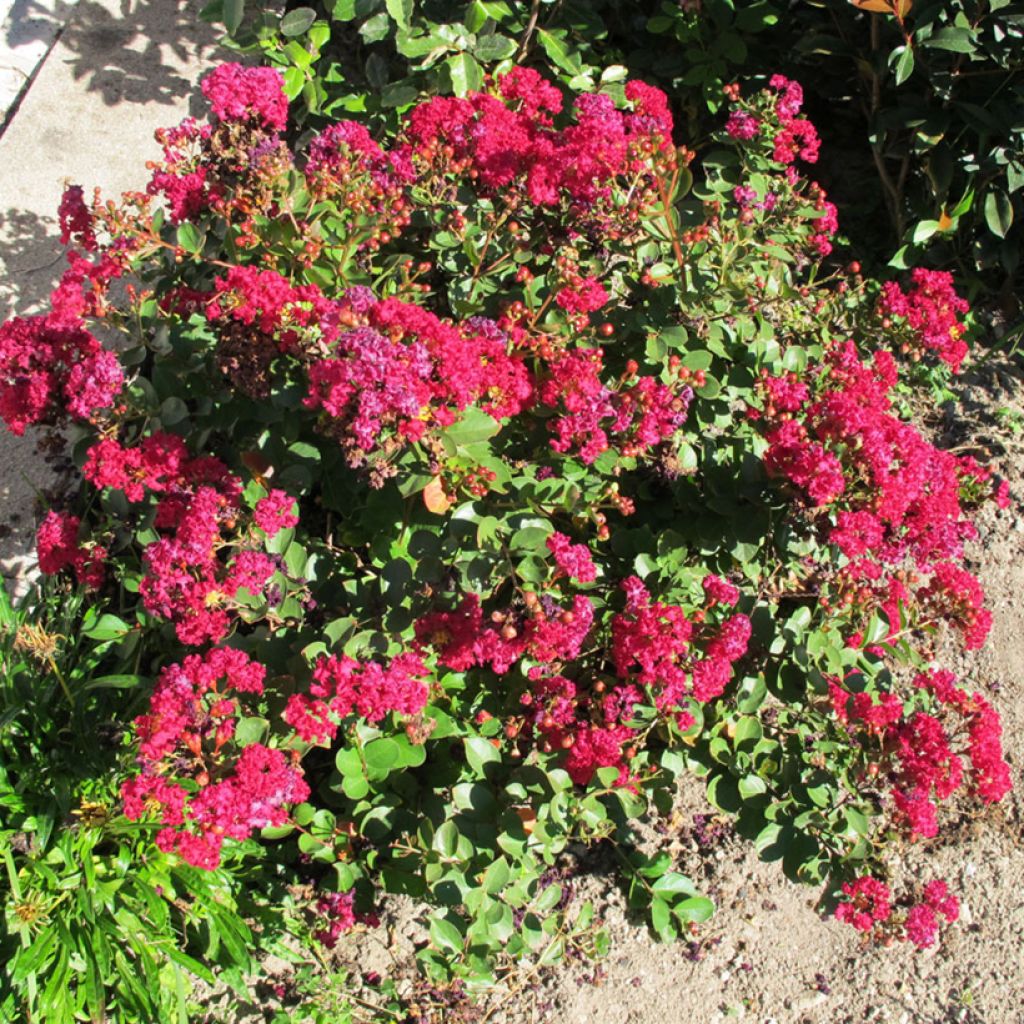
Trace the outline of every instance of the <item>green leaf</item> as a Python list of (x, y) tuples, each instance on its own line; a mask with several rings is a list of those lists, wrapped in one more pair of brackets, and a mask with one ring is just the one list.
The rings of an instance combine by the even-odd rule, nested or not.
[(455, 96), (463, 97), (469, 92), (480, 90), (483, 84), (483, 70), (477, 61), (467, 53), (463, 52), (450, 57), (446, 63)]
[(457, 447), (463, 447), (485, 441), (496, 435), (500, 429), (500, 424), (491, 416), (476, 406), (472, 406), (464, 410), (458, 421), (441, 432), (441, 437)]
[(120, 638), (129, 632), (130, 628), (125, 622), (115, 615), (108, 613), (104, 613), (96, 624), (82, 630), (83, 635), (91, 639), (106, 641)]
[(984, 214), (987, 225), (992, 232), (1001, 238), (1005, 238), (1014, 218), (1012, 203), (1007, 195), (1000, 190), (992, 190), (986, 196), (984, 204)]
[(485, 773), (484, 768), (486, 764), (497, 762), (501, 760), (500, 752), (493, 746), (490, 740), (480, 736), (475, 737), (467, 737), (464, 742), (467, 760), (476, 775), (482, 777)]
[(579, 75), (583, 69), (578, 53), (570, 49), (564, 38), (565, 30), (549, 31), (542, 28), (537, 30), (537, 37), (548, 56), (555, 65), (571, 75)]
[(486, 893), (494, 895), (501, 893), (508, 884), (511, 878), (511, 872), (506, 858), (502, 856), (488, 867), (484, 875), (483, 886)]
[(939, 30), (929, 37), (923, 40), (922, 45), (928, 48), (945, 50), (955, 52), (969, 54), (974, 53), (976, 48), (975, 41), (970, 30), (966, 28), (950, 26)]
[(892, 52), (898, 55), (895, 64), (895, 84), (898, 86), (902, 84), (912, 75), (915, 65), (915, 61), (914, 50), (910, 47), (900, 47)]
[(473, 48), (473, 54), (481, 62), (493, 62), (503, 60), (512, 56), (517, 47), (515, 41), (506, 36), (495, 33), (494, 34), (484, 35), (479, 37), (476, 44)]
[(385, 0), (385, 5), (388, 12), (401, 29), (407, 30), (410, 26), (411, 19), (414, 8), (414, 0)]
[(391, 27), (391, 20), (386, 12), (383, 11), (364, 22), (359, 29), (359, 34), (365, 43), (370, 44), (381, 41), (388, 35)]
[(293, 37), (301, 35), (309, 29), (316, 19), (316, 11), (309, 7), (299, 7), (290, 11), (283, 16), (280, 23), (280, 33), (286, 37)]
[(463, 935), (450, 921), (444, 918), (436, 918), (431, 921), (429, 932), (431, 940), (437, 948), (453, 953), (460, 953), (463, 948)]
[(939, 229), (939, 221), (930, 219), (920, 221), (914, 228), (911, 234), (911, 242), (915, 244), (921, 244), (933, 236)]
[(342, 784), (342, 790), (349, 800), (357, 801), (363, 799), (369, 792), (369, 783), (367, 779), (361, 775), (355, 776), (349, 776), (343, 777)]
[(662, 942), (672, 942), (677, 936), (677, 931), (671, 920), (671, 913), (668, 903), (661, 899), (654, 899), (651, 903), (651, 915), (652, 927)]
[(401, 752), (398, 744), (393, 738), (383, 737), (369, 742), (364, 749), (364, 753), (368, 774), (371, 779), (383, 779), (400, 760)]
[(443, 823), (434, 834), (432, 842), (432, 848), (445, 858), (450, 859), (454, 857), (458, 848), (459, 832), (454, 822), (449, 820)]
[(553, 532), (552, 525), (548, 524), (544, 526), (526, 526), (516, 531), (512, 536), (509, 542), (510, 549), (516, 551), (545, 552), (547, 547), (547, 541)]
[(95, 689), (127, 689), (140, 685), (144, 677), (126, 674), (114, 674), (91, 679), (82, 687), (83, 691), (89, 691)]
[(688, 877), (678, 872), (670, 872), (665, 874), (652, 885), (652, 892), (662, 896), (674, 896), (678, 895), (695, 896), (699, 894), (695, 885)]
[(397, 82), (389, 85), (382, 90), (380, 98), (382, 106), (389, 109), (404, 107), (414, 103), (418, 95), (418, 90), (412, 85), (402, 82)]
[(675, 915), (684, 923), (703, 923), (713, 916), (715, 909), (715, 905), (709, 898), (702, 896), (694, 896), (674, 904), (672, 908)]
[(707, 797), (714, 806), (727, 813), (733, 814), (738, 813), (742, 806), (742, 802), (736, 781), (730, 776), (722, 776), (718, 775), (711, 779), (707, 788)]
[(243, 20), (245, 0), (223, 0), (223, 22), (229, 35), (234, 35), (238, 30)]
[(200, 228), (190, 222), (185, 222), (178, 225), (176, 237), (178, 246), (193, 255), (201, 252), (205, 242), (205, 235)]
[(238, 722), (233, 739), (241, 748), (262, 741), (269, 731), (269, 721), (261, 717), (253, 716), (241, 718)]

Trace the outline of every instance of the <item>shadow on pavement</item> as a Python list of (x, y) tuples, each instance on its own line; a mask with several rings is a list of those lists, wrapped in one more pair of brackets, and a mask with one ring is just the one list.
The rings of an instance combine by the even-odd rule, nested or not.
[(71, 12), (60, 38), (61, 49), (72, 53), (72, 57), (61, 56), (71, 67), (74, 78), (92, 92), (98, 92), (108, 107), (124, 102), (170, 104), (194, 93), (195, 83), (179, 70), (191, 57), (214, 49), (219, 38), (215, 29), (198, 17), (205, 0), (81, 0), (72, 7), (58, 3), (56, 17), (36, 0), (15, 0), (5, 41), (11, 47), (47, 35), (47, 26)]
[(16, 209), (0, 210), (0, 322), (10, 316), (39, 312), (47, 303), (48, 297), (64, 268), (63, 253), (55, 218), (39, 216), (35, 213)]

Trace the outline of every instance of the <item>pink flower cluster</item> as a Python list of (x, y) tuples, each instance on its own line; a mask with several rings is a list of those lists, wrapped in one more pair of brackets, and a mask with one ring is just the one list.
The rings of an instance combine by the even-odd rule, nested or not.
[[(420, 175), (457, 175), (485, 193), (515, 193), (535, 208), (564, 207), (577, 221), (628, 232), (630, 214), (652, 201), (651, 152), (671, 152), (672, 119), (664, 93), (635, 80), (626, 84), (625, 93), (633, 112), (618, 111), (611, 97), (600, 92), (577, 97), (574, 108), (575, 122), (562, 129), (554, 129), (550, 116), (561, 112), (562, 95), (534, 70), (516, 67), (498, 80), (498, 95), (471, 93), (465, 98), (437, 97), (415, 106), (406, 119), (405, 135)], [(632, 191), (626, 208), (617, 208), (612, 195), (618, 179), (629, 179)]]
[(374, 661), (359, 662), (347, 656), (324, 656), (317, 661), (308, 694), (292, 694), (282, 716), (304, 742), (323, 743), (334, 740), (345, 719), (352, 715), (358, 715), (372, 723), (380, 722), (390, 712), (411, 716), (423, 708), (428, 698), (427, 668), (417, 654), (405, 653), (394, 658), (386, 666)]
[(268, 539), (275, 537), (280, 530), (292, 528), (298, 524), (300, 518), (295, 511), (296, 504), (295, 499), (281, 489), (272, 489), (266, 496), (258, 501), (253, 513), (253, 524), (265, 533)]
[[(776, 73), (769, 81), (769, 89), (764, 93), (769, 103), (755, 103), (755, 108), (739, 107), (732, 110), (726, 124), (726, 131), (734, 140), (749, 142), (765, 130), (773, 141), (773, 159), (780, 164), (789, 165), (799, 158), (811, 164), (818, 160), (820, 141), (812, 122), (798, 116), (803, 102), (803, 92), (800, 84)], [(739, 97), (738, 87), (730, 87), (726, 90), (728, 98), (736, 101)]]
[(410, 222), (407, 188), (417, 179), (408, 145), (396, 146), (386, 153), (372, 138), (364, 126), (352, 121), (341, 121), (329, 126), (309, 143), (304, 172), (311, 191), (319, 198), (328, 200), (335, 198), (364, 223), (372, 219), (376, 226), (362, 245), (372, 247), (375, 240), (397, 237)]
[[(256, 542), (239, 529), (241, 481), (213, 456), (192, 457), (180, 436), (157, 431), (129, 448), (108, 436), (90, 447), (82, 475), (97, 488), (118, 490), (133, 504), (156, 497), (154, 526), (163, 536), (146, 546), (143, 556), (145, 572), (138, 589), (146, 611), (174, 622), (179, 641), (192, 645), (218, 641), (227, 635), (233, 621), (234, 600), (243, 589), (254, 595), (261, 595), (279, 566), (278, 560), (255, 547)], [(296, 522), (293, 499), (276, 490), (258, 504), (254, 523), (268, 534)]]
[(969, 303), (957, 295), (951, 273), (918, 268), (912, 270), (910, 290), (904, 292), (895, 281), (884, 284), (878, 312), (884, 317), (897, 317), (905, 322), (906, 330), (900, 332), (899, 336), (905, 350), (919, 354), (932, 351), (957, 374), (969, 348), (963, 338), (966, 328), (960, 317), (970, 311)]
[(209, 869), (217, 867), (225, 838), (244, 839), (263, 827), (283, 825), (288, 819), (288, 807), (309, 797), (309, 789), (292, 755), (252, 742), (236, 754), (232, 743), (241, 710), (239, 695), (259, 696), (263, 691), (265, 669), (240, 650), (214, 647), (203, 655), (192, 655), (162, 671), (152, 696), (149, 712), (136, 719), (141, 773), (121, 786), (125, 812), (132, 820), (159, 813), (162, 826), (156, 841), (161, 850), (177, 852), (188, 864)]
[(593, 582), (596, 578), (596, 570), (588, 546), (581, 544), (573, 544), (566, 535), (556, 532), (547, 539), (547, 547), (554, 557), (559, 570), (568, 577), (582, 583)]
[(803, 93), (800, 84), (777, 74), (770, 78), (769, 87), (776, 92), (775, 111), (779, 125), (774, 140), (774, 158), (778, 163), (790, 164), (798, 157), (808, 163), (816, 162), (819, 154), (820, 142), (813, 124), (808, 120), (798, 117), (803, 101)]
[[(770, 188), (761, 200), (757, 190), (745, 181), (733, 189), (733, 197), (740, 209), (740, 223), (753, 223), (757, 211), (788, 218), (791, 226), (801, 220), (811, 222), (806, 241), (808, 255), (817, 260), (832, 252), (832, 238), (838, 229), (837, 209), (820, 185), (804, 180), (793, 165), (798, 158), (808, 163), (816, 163), (821, 142), (810, 120), (798, 116), (803, 102), (801, 85), (780, 75), (773, 75), (768, 87), (750, 101), (740, 101), (739, 86), (727, 86), (724, 93), (734, 103), (725, 126), (726, 135), (779, 166), (776, 170)], [(808, 215), (807, 206), (813, 206), (814, 212)]]
[(104, 563), (107, 553), (105, 548), (96, 544), (80, 545), (78, 540), (80, 521), (78, 517), (50, 510), (38, 528), (36, 539), (39, 567), (44, 574), (52, 575), (70, 566), (81, 584), (92, 589), (98, 589), (102, 584), (104, 577)]
[[(905, 704), (895, 693), (880, 693), (876, 698), (866, 691), (851, 693), (834, 680), (829, 682), (832, 707), (837, 719), (853, 732), (863, 729), (880, 740), (892, 781), (894, 818), (914, 836), (933, 837), (938, 833), (937, 802), (947, 800), (965, 781), (964, 754), (971, 763), (971, 789), (986, 802), (997, 802), (1011, 789), (1009, 769), (1003, 757), (999, 717), (979, 693), (970, 693), (956, 686), (955, 676), (944, 669), (920, 674), (914, 679), (914, 689), (931, 695), (936, 705), (936, 715), (913, 709), (909, 701)], [(962, 749), (957, 743), (958, 737), (967, 742)]]
[(764, 382), (768, 448), (763, 459), (769, 475), (784, 478), (804, 493), (812, 506), (827, 507), (837, 516), (829, 538), (849, 560), (839, 577), (863, 592), (865, 603), (882, 606), (894, 628), (899, 620), (893, 609), (911, 596), (906, 586), (892, 576), (890, 567), (900, 565), (910, 556), (920, 572), (930, 574), (930, 584), (917, 588), (916, 601), (924, 610), (957, 625), (969, 650), (983, 644), (992, 617), (982, 606), (984, 596), (975, 578), (955, 562), (963, 556), (963, 541), (977, 535), (961, 504), (961, 462), (954, 455), (936, 449), (911, 425), (892, 414), (889, 393), (896, 382), (896, 367), (890, 352), (878, 351), (870, 364), (861, 361), (851, 340), (834, 346), (813, 378), (813, 396), (788, 378)]
[(274, 68), (226, 63), (217, 67), (202, 81), (202, 92), (210, 104), (212, 113), (219, 121), (253, 122), (270, 131), (282, 131), (287, 124), (288, 102), (283, 90), (284, 82), (281, 72)]
[(313, 932), (313, 937), (327, 949), (334, 949), (342, 935), (350, 931), (359, 923), (365, 924), (371, 927), (377, 927), (380, 922), (376, 913), (362, 914), (355, 911), (353, 892), (342, 892), (325, 893), (316, 901), (315, 910), (317, 920)]
[(549, 376), (539, 387), (538, 396), (541, 403), (560, 412), (550, 423), (552, 449), (562, 453), (575, 452), (584, 463), (591, 464), (614, 444), (625, 457), (641, 455), (673, 436), (684, 423), (692, 392), (687, 387), (673, 388), (652, 377), (639, 377), (615, 391), (602, 381), (603, 351), (599, 348), (581, 348), (553, 355), (548, 367)]
[(102, 411), (112, 407), (123, 386), (124, 374), (115, 354), (106, 350), (78, 319), (70, 319), (53, 312), (45, 316), (10, 319), (0, 326), (0, 415), (11, 432), (20, 436), (29, 425), (58, 425), (64, 421), (65, 412), (80, 420), (93, 420)]
[(488, 666), (497, 674), (504, 674), (521, 658), (527, 656), (541, 663), (567, 662), (576, 658), (593, 625), (593, 606), (587, 598), (577, 594), (570, 609), (561, 608), (552, 598), (545, 597), (533, 603), (527, 615), (510, 611), (493, 613), (491, 625), (485, 627), (479, 595), (469, 593), (454, 612), (430, 612), (415, 623), (416, 638), (419, 643), (432, 646), (437, 652), (438, 663), (455, 671), (465, 671), (476, 666)]
[(949, 893), (947, 884), (941, 880), (934, 880), (923, 887), (923, 901), (915, 903), (902, 915), (902, 928), (896, 917), (889, 887), (871, 876), (865, 875), (842, 885), (841, 890), (845, 899), (837, 905), (835, 918), (866, 934), (874, 934), (881, 938), (895, 938), (911, 942), (920, 948), (930, 947), (937, 941), (941, 919), (952, 924), (959, 917), (959, 902)]
[(431, 428), (451, 426), (460, 411), (477, 402), (497, 420), (517, 414), (531, 402), (533, 389), (530, 375), (522, 358), (509, 354), (507, 337), (492, 321), (475, 317), (458, 326), (441, 320), (425, 309), (391, 298), (378, 302), (368, 293), (348, 297), (338, 306), (336, 318), (327, 320), (332, 354), (313, 363), (308, 370), (310, 389), (305, 406), (327, 414), (322, 427), (340, 440), (350, 464), (360, 466), (371, 452), (419, 440)]
[(161, 512), (173, 511), (178, 518), (173, 533), (149, 544), (144, 551), (145, 574), (138, 589), (147, 612), (174, 621), (178, 638), (183, 643), (192, 645), (218, 641), (227, 635), (233, 620), (232, 601), (242, 589), (253, 595), (261, 595), (279, 566), (275, 558), (258, 550), (239, 546), (232, 555), (225, 555), (238, 511), (227, 496), (213, 487), (200, 485), (190, 496), (176, 495), (158, 506), (157, 523), (162, 521)]

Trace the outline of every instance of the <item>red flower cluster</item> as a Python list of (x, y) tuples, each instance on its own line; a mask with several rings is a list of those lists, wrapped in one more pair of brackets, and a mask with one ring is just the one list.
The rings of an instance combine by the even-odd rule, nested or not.
[(587, 464), (591, 464), (614, 444), (626, 456), (640, 455), (673, 436), (685, 421), (692, 392), (688, 387), (673, 388), (650, 377), (634, 377), (634, 382), (614, 391), (602, 381), (603, 351), (599, 347), (557, 353), (548, 365), (549, 377), (539, 386), (538, 397), (542, 404), (565, 412), (551, 420), (551, 448), (562, 453), (573, 451)]
[(569, 538), (563, 534), (556, 532), (547, 540), (547, 547), (554, 557), (558, 568), (568, 577), (582, 583), (593, 582), (596, 578), (596, 570), (588, 546), (581, 544), (572, 544)]
[[(421, 177), (456, 176), (488, 195), (499, 192), (517, 197), (517, 204), (543, 209), (561, 207), (582, 234), (588, 224), (616, 235), (630, 231), (640, 210), (654, 201), (656, 195), (651, 165), (652, 153), (671, 153), (672, 120), (664, 93), (641, 82), (628, 82), (624, 93), (633, 106), (633, 112), (618, 111), (609, 95), (597, 93), (578, 96), (574, 105), (575, 123), (561, 130), (554, 129), (549, 115), (561, 112), (562, 95), (532, 69), (516, 68), (498, 80), (499, 96), (472, 92), (466, 98), (436, 97), (416, 106), (407, 117), (405, 134)], [(621, 191), (629, 200), (620, 206), (613, 197), (618, 181), (627, 179), (630, 187)]]
[(955, 896), (949, 895), (947, 884), (941, 880), (935, 880), (924, 885), (923, 902), (913, 906), (908, 913), (905, 925), (906, 939), (920, 948), (928, 948), (936, 943), (940, 929), (940, 919), (944, 919), (947, 923), (954, 923), (959, 917), (959, 903)]
[(289, 699), (283, 717), (303, 741), (311, 743), (324, 743), (334, 739), (345, 719), (354, 713), (375, 724), (392, 712), (412, 716), (424, 707), (428, 694), (428, 686), (424, 678), (429, 673), (422, 660), (416, 654), (406, 653), (394, 658), (386, 666), (374, 661), (359, 662), (349, 657), (324, 656), (319, 659), (314, 669), (309, 694), (294, 694)]
[(949, 894), (946, 883), (938, 879), (924, 885), (922, 902), (913, 904), (906, 913), (896, 918), (890, 890), (883, 882), (870, 876), (861, 876), (853, 881), (844, 883), (841, 888), (845, 900), (839, 903), (835, 911), (836, 920), (849, 924), (863, 933), (874, 933), (881, 937), (895, 938), (912, 942), (921, 949), (935, 944), (940, 928), (940, 918), (951, 924), (959, 917), (959, 904), (955, 897)]
[(651, 690), (657, 707), (662, 710), (682, 709), (686, 697), (692, 695), (698, 702), (706, 702), (720, 695), (732, 676), (732, 666), (746, 651), (751, 631), (750, 620), (744, 615), (734, 615), (722, 623), (714, 633), (704, 629), (702, 658), (695, 657), (699, 653), (691, 644), (695, 627), (680, 607), (653, 601), (640, 578), (630, 577), (621, 584), (627, 596), (625, 611), (613, 617), (611, 625), (611, 655), (619, 678), (633, 680)]
[(350, 931), (359, 923), (377, 927), (380, 922), (376, 914), (363, 914), (355, 912), (353, 892), (349, 891), (341, 893), (336, 892), (323, 894), (317, 901), (315, 908), (317, 921), (313, 931), (314, 938), (328, 949), (333, 949), (342, 935)]
[(232, 621), (232, 601), (242, 589), (259, 596), (280, 565), (276, 559), (260, 551), (240, 546), (233, 555), (225, 555), (238, 512), (237, 508), (225, 494), (211, 486), (201, 486), (189, 497), (176, 495), (170, 502), (161, 502), (156, 523), (161, 524), (161, 511), (173, 509), (178, 519), (172, 535), (163, 537), (147, 546), (144, 553), (145, 575), (140, 584), (140, 594), (146, 611), (174, 622), (179, 641), (191, 645), (218, 641), (227, 635)]
[(78, 541), (80, 518), (50, 510), (39, 527), (36, 538), (39, 567), (44, 574), (54, 574), (68, 567), (72, 568), (78, 581), (85, 586), (94, 589), (101, 587), (104, 576), (104, 562), (107, 550), (98, 544), (80, 545)]
[(287, 124), (288, 102), (283, 90), (284, 81), (280, 70), (268, 67), (250, 67), (237, 64), (227, 63), (217, 67), (202, 81), (202, 92), (210, 104), (213, 116), (221, 121), (255, 122), (264, 128), (273, 131), (282, 131)]
[(918, 268), (912, 270), (910, 291), (904, 292), (895, 281), (884, 284), (878, 312), (884, 317), (896, 316), (904, 321), (907, 329), (899, 332), (902, 351), (919, 355), (932, 351), (957, 374), (968, 350), (963, 337), (966, 329), (960, 317), (970, 311), (969, 303), (957, 295), (951, 273)]
[(507, 337), (493, 322), (477, 316), (458, 326), (442, 320), (423, 308), (391, 298), (378, 302), (364, 289), (353, 289), (323, 324), (330, 341), (330, 356), (314, 361), (308, 371), (310, 390), (305, 405), (325, 413), (323, 429), (340, 440), (351, 466), (363, 465), (371, 453), (386, 455), (403, 444), (420, 440), (429, 429), (452, 425), (460, 411), (477, 402), (497, 420), (514, 415), (527, 406), (532, 397), (532, 381), (522, 358), (509, 354)]
[(276, 271), (236, 265), (229, 268), (226, 275), (215, 279), (215, 288), (205, 308), (205, 314), (212, 323), (232, 322), (255, 328), (262, 334), (273, 338), (282, 352), (294, 348), (303, 332), (320, 321), (328, 312), (330, 304), (315, 285), (294, 286)]
[[(833, 711), (840, 722), (853, 732), (862, 729), (879, 740), (890, 769), (895, 816), (914, 836), (933, 837), (938, 832), (937, 801), (946, 800), (963, 785), (965, 774), (963, 753), (971, 760), (971, 788), (986, 802), (998, 802), (1010, 789), (1009, 769), (1003, 758), (999, 717), (981, 695), (957, 688), (955, 676), (946, 670), (920, 673), (914, 680), (915, 689), (934, 697), (937, 715), (914, 710), (894, 693), (880, 693), (877, 700), (868, 692), (851, 693), (834, 681), (829, 682)], [(958, 749), (954, 740), (966, 732), (966, 749)]]
[(867, 933), (872, 931), (876, 924), (887, 922), (892, 913), (891, 892), (883, 882), (870, 876), (861, 876), (853, 881), (842, 884), (842, 892), (848, 899), (838, 905), (835, 912), (837, 920), (850, 924), (858, 930)]
[(812, 505), (830, 507), (837, 519), (828, 537), (850, 561), (839, 573), (840, 582), (856, 587), (865, 607), (876, 603), (884, 609), (894, 629), (899, 621), (894, 607), (911, 593), (889, 570), (911, 556), (919, 571), (930, 574), (931, 582), (918, 588), (914, 599), (927, 612), (957, 624), (969, 649), (980, 646), (991, 624), (990, 614), (982, 608), (983, 594), (975, 578), (951, 560), (962, 558), (964, 540), (977, 535), (961, 504), (963, 470), (960, 460), (928, 443), (914, 427), (892, 415), (889, 393), (896, 382), (896, 366), (889, 352), (877, 351), (871, 364), (862, 363), (851, 340), (833, 347), (813, 378), (813, 396), (789, 378), (766, 378), (762, 386), (765, 396), (764, 418), (769, 446), (763, 459), (769, 475), (782, 477), (804, 492)]
[(123, 386), (124, 375), (116, 355), (103, 349), (100, 343), (78, 320), (51, 313), (45, 316), (11, 319), (0, 325), (0, 416), (12, 433), (21, 436), (29, 424), (57, 425), (63, 422), (67, 412), (77, 419), (93, 420), (100, 411), (112, 407)]
[(162, 850), (178, 852), (187, 863), (204, 868), (217, 867), (224, 838), (245, 839), (258, 829), (285, 824), (288, 807), (309, 797), (309, 790), (293, 757), (258, 743), (249, 744), (236, 755), (231, 746), (241, 709), (238, 694), (262, 695), (265, 669), (240, 650), (215, 647), (202, 656), (192, 655), (162, 671), (151, 699), (149, 712), (136, 719), (142, 773), (122, 785), (125, 814), (134, 820), (158, 812), (163, 827), (155, 840)]
[(526, 614), (509, 611), (492, 613), (492, 625), (483, 626), (483, 613), (478, 595), (469, 594), (454, 612), (434, 612), (420, 618), (414, 626), (418, 643), (429, 645), (437, 651), (439, 665), (463, 672), (475, 666), (488, 666), (497, 674), (505, 674), (521, 657), (528, 656), (541, 663), (567, 662), (576, 658), (593, 624), (593, 608), (591, 602), (581, 595), (575, 595), (571, 609), (563, 609), (550, 597), (538, 599), (533, 595)]

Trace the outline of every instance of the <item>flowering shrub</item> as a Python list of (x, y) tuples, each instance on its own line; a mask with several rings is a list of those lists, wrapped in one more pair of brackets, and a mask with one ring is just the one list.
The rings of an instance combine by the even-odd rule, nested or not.
[[(617, 852), (631, 900), (667, 939), (713, 910), (668, 856), (636, 849), (631, 822), (666, 812), (683, 772), (706, 779), (708, 798), (793, 878), (825, 884), (842, 921), (928, 946), (957, 905), (936, 879), (905, 914), (883, 880), (886, 848), (901, 837), (936, 834), (940, 803), (961, 790), (996, 803), (1010, 786), (993, 706), (932, 663), (931, 635), (946, 623), (976, 648), (990, 627), (980, 586), (962, 564), (973, 512), (989, 495), (1009, 499), (977, 462), (939, 450), (891, 404), (902, 355), (961, 364), (965, 308), (944, 277), (915, 277), (909, 292), (822, 269), (838, 226), (835, 207), (802, 169), (819, 151), (797, 84), (778, 76), (749, 100), (729, 86), (732, 109), (691, 197), (691, 151), (676, 145), (665, 96), (641, 82), (627, 82), (619, 105), (604, 92), (570, 97), (522, 67), (461, 98), (434, 97), (410, 109), (395, 137), (374, 138), (357, 122), (333, 123), (296, 154), (280, 138), (285, 103), (276, 73), (227, 65), (204, 82), (212, 117), (168, 130), (148, 188), (109, 205), (70, 189), (62, 208), (62, 228), (74, 247), (51, 313), (0, 327), (3, 414), (13, 428), (73, 424), (86, 501), (74, 513), (53, 511), (39, 533), (43, 571), (73, 571), (101, 606), (140, 633), (157, 682), (137, 723), (138, 773), (122, 790), (125, 814), (158, 825), (157, 844), (199, 868), (216, 866), (226, 844), (255, 835), (295, 850), (297, 872), (345, 895), (317, 905), (329, 943), (389, 891), (419, 896), (435, 906), (423, 966), (486, 982), (496, 964), (582, 941), (591, 911), (565, 906), (554, 864), (571, 842), (605, 843)], [(35, 360), (60, 335), (80, 356)]]

